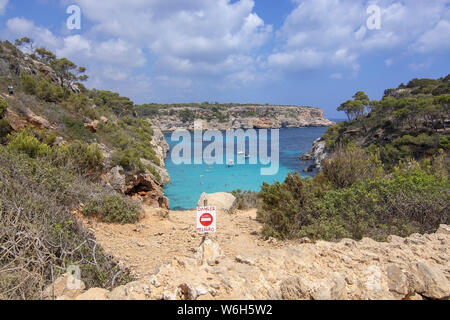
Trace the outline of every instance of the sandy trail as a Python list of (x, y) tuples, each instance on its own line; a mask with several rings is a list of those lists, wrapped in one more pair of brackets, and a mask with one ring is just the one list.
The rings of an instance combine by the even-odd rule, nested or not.
[[(162, 217), (160, 210), (146, 207), (144, 217), (137, 224), (119, 225), (102, 223), (92, 219), (82, 218), (83, 222), (94, 232), (99, 242), (104, 249), (118, 259), (123, 265), (127, 267), (139, 278), (153, 274), (162, 265), (168, 263), (177, 257), (194, 257), (197, 250), (202, 240), (202, 236), (196, 233), (196, 211), (170, 211), (167, 217)], [(260, 232), (262, 227), (260, 223), (256, 221), (256, 209), (245, 211), (238, 211), (234, 214), (217, 213), (217, 234), (207, 236), (218, 242), (220, 246), (227, 256), (244, 255), (254, 254), (262, 250), (288, 245), (285, 243), (270, 243), (261, 238)]]
[(99, 242), (106, 251), (114, 256), (139, 279), (105, 294), (99, 298), (113, 299), (257, 299), (304, 299), (308, 300), (349, 299), (359, 300), (374, 299), (448, 299), (450, 291), (449, 245), (450, 227), (444, 225), (434, 234), (421, 235), (415, 234), (407, 238), (391, 237), (388, 242), (380, 243), (368, 238), (357, 241), (345, 239), (336, 243), (321, 241), (310, 243), (306, 241), (266, 241), (261, 238), (261, 224), (256, 221), (256, 210), (239, 211), (232, 215), (219, 213), (217, 220), (218, 233), (211, 237), (225, 254), (211, 264), (198, 259), (197, 250), (203, 237), (196, 234), (196, 211), (171, 211), (165, 216), (160, 216), (164, 211), (147, 207), (143, 218), (138, 224), (124, 225), (103, 224), (92, 219), (81, 218), (96, 235)]

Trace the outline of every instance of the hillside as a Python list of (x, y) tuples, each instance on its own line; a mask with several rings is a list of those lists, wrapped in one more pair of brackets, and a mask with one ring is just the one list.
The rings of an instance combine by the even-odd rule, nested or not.
[[(118, 265), (113, 256), (107, 255), (98, 244), (94, 235), (80, 224), (72, 215), (75, 210), (109, 223), (128, 223), (138, 221), (142, 213), (142, 204), (153, 207), (169, 208), (169, 203), (163, 192), (163, 185), (170, 180), (164, 166), (164, 160), (167, 150), (162, 133), (147, 121), (133, 116), (134, 105), (131, 100), (112, 92), (87, 89), (80, 83), (87, 78), (85, 69), (42, 48), (38, 49), (31, 55), (25, 54), (14, 45), (6, 41), (0, 43), (0, 223), (0, 238), (2, 249), (0, 268), (0, 299), (42, 299), (44, 294), (43, 290), (56, 277), (64, 273), (71, 264), (80, 267), (87, 286), (101, 286), (110, 289), (133, 279), (127, 270)], [(15, 93), (10, 95), (7, 88), (12, 85)]]
[(450, 116), (450, 74), (444, 78), (436, 79), (413, 79), (406, 85), (402, 84), (397, 88), (386, 90), (381, 101), (371, 100), (362, 92), (357, 93), (353, 99), (343, 103), (338, 109), (345, 112), (349, 116), (349, 121), (330, 127), (322, 139), (326, 142), (325, 152), (329, 153), (334, 151), (339, 145), (353, 143), (360, 147), (374, 150), (378, 149), (380, 153), (380, 159), (385, 165), (390, 166), (397, 164), (400, 160), (414, 159), (418, 160), (436, 155), (441, 150), (448, 155), (450, 148), (450, 132), (449, 128)]
[(315, 142), (312, 150), (299, 158), (303, 160), (315, 159), (315, 166), (320, 167), (322, 171), (312, 179), (305, 179), (296, 174), (290, 175), (283, 183), (265, 184), (259, 194), (253, 195), (259, 198), (258, 218), (264, 223), (263, 234), (283, 238), (300, 238), (305, 236), (316, 239), (335, 240), (346, 238), (360, 239), (367, 237), (384, 241), (390, 235), (407, 236), (413, 233), (432, 233), (443, 223), (450, 223), (450, 188), (449, 173), (450, 131), (448, 126), (450, 117), (450, 76), (438, 79), (414, 79), (407, 84), (386, 91), (382, 101), (372, 100), (361, 90), (350, 99), (339, 106), (337, 111), (344, 111), (348, 117), (348, 121), (331, 126), (322, 137)]

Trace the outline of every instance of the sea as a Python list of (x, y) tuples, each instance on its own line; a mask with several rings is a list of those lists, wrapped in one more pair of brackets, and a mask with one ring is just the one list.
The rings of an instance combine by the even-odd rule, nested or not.
[[(259, 155), (257, 164), (250, 164), (249, 140), (247, 139), (246, 150), (238, 150), (237, 141), (235, 141), (234, 156), (234, 162), (227, 162), (224, 157), (223, 164), (207, 164), (203, 160), (201, 164), (195, 164), (194, 145), (194, 134), (191, 135), (190, 140), (186, 139), (172, 141), (172, 133), (165, 133), (165, 138), (170, 147), (169, 154), (165, 162), (171, 181), (165, 188), (165, 195), (169, 198), (171, 210), (186, 210), (195, 208), (202, 193), (230, 192), (234, 190), (251, 191), (260, 191), (263, 183), (283, 182), (289, 173), (296, 172), (305, 177), (317, 174), (315, 171), (307, 173), (303, 171), (314, 162), (299, 160), (299, 156), (309, 151), (314, 141), (325, 133), (327, 127), (307, 127), (303, 128), (291, 128), (279, 129), (279, 171), (273, 175), (261, 175), (261, 168), (271, 167), (261, 163)], [(191, 145), (191, 164), (179, 164), (173, 155), (181, 154), (179, 150), (181, 145), (187, 148)], [(272, 137), (269, 133), (267, 137), (268, 150), (271, 150)], [(258, 143), (261, 143), (264, 136), (260, 134), (260, 130), (256, 130)], [(225, 135), (223, 131), (223, 135), (224, 155), (226, 148)], [(203, 150), (212, 142), (203, 142)], [(244, 157), (239, 160), (246, 164), (238, 164), (239, 157)], [(203, 140), (197, 138), (197, 142)], [(272, 153), (268, 151), (269, 157)]]

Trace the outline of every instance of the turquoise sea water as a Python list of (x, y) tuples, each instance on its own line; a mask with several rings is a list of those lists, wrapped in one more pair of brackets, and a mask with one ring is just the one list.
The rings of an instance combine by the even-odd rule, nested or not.
[[(237, 145), (233, 153), (235, 157), (234, 166), (227, 166), (226, 161), (221, 165), (217, 164), (185, 165), (187, 164), (176, 165), (172, 160), (171, 156), (174, 146), (181, 142), (171, 140), (171, 133), (166, 133), (165, 137), (170, 146), (169, 156), (166, 160), (166, 167), (171, 177), (171, 182), (165, 188), (165, 194), (169, 198), (171, 209), (188, 209), (196, 207), (198, 199), (202, 193), (229, 192), (237, 189), (253, 191), (259, 191), (263, 182), (272, 183), (277, 181), (283, 182), (289, 172), (297, 171), (303, 176), (316, 174), (314, 173), (304, 173), (303, 170), (312, 164), (312, 161), (299, 161), (298, 156), (309, 151), (315, 139), (323, 135), (327, 128), (321, 127), (311, 127), (307, 128), (292, 128), (279, 130), (280, 162), (278, 174), (271, 176), (263, 176), (260, 171), (261, 167), (269, 167), (269, 165), (249, 165), (249, 159), (245, 159), (247, 164), (237, 165), (238, 157), (244, 157), (238, 154)], [(211, 142), (203, 142), (203, 148), (207, 147)], [(268, 138), (269, 150), (271, 141), (270, 135)], [(194, 163), (194, 154), (192, 150), (192, 163)], [(194, 138), (192, 134), (191, 141), (192, 147)], [(245, 152), (249, 152), (247, 143)]]

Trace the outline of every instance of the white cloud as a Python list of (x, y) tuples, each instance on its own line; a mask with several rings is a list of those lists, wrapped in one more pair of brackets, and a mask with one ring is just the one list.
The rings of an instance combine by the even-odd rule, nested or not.
[[(127, 94), (141, 90), (143, 96), (164, 86), (178, 88), (177, 94), (186, 92), (192, 88), (215, 89), (249, 86), (281, 78), (285, 72), (302, 72), (327, 68), (330, 79), (340, 79), (356, 77), (360, 71), (362, 58), (373, 53), (379, 55), (386, 51), (388, 56), (384, 57), (386, 68), (400, 61), (405, 53), (428, 53), (450, 50), (450, 0), (377, 0), (293, 0), (295, 7), (275, 33), (254, 11), (255, 0), (170, 0), (112, 0), (106, 1), (72, 0), (82, 8), (83, 19), (88, 21), (78, 35), (62, 32), (59, 36), (25, 18), (14, 18), (7, 21), (7, 30), (10, 34), (20, 36), (27, 35), (35, 39), (37, 43), (55, 51), (60, 56), (65, 56), (79, 64), (87, 66), (90, 77), (89, 85), (112, 88), (116, 86)], [(373, 2), (381, 7), (381, 30), (368, 30), (366, 23), (368, 16), (366, 9)], [(426, 67), (420, 62), (409, 66), (416, 69)], [(260, 51), (268, 42), (273, 48), (268, 50)], [(0, 12), (4, 1), (0, 0)]]
[(176, 1), (157, 0), (147, 1), (137, 0), (125, 1), (113, 0), (106, 2), (83, 0), (76, 0), (82, 9), (83, 14), (95, 23), (94, 32), (124, 41), (136, 47), (149, 49), (158, 57), (158, 65), (176, 72), (194, 70), (198, 67), (206, 66), (210, 67), (213, 74), (216, 68), (225, 65), (226, 60), (232, 55), (239, 55), (250, 54), (265, 42), (272, 32), (271, 26), (266, 26), (263, 20), (253, 12), (254, 0), (241, 0), (231, 4), (229, 0), (221, 0), (213, 1), (207, 0)]
[(13, 34), (14, 36), (19, 37), (27, 36), (35, 40), (39, 45), (44, 46), (51, 48), (57, 48), (60, 44), (60, 39), (54, 36), (52, 32), (45, 28), (36, 26), (33, 21), (21, 17), (18, 17), (7, 20), (6, 24), (9, 32)]
[(450, 49), (450, 21), (442, 20), (437, 23), (437, 24), (432, 30), (428, 31), (420, 37), (414, 46), (419, 52), (425, 53), (435, 51), (439, 51), (446, 50)]
[(389, 58), (384, 61), (386, 66), (389, 67), (390, 67), (394, 64), (394, 60), (391, 58)]
[[(407, 1), (389, 0), (381, 0), (374, 2), (381, 7), (381, 30), (368, 30), (366, 23), (369, 16), (365, 10), (373, 2), (346, 0), (293, 0), (298, 5), (289, 15), (281, 28), (277, 33), (277, 37), (281, 43), (278, 51), (269, 56), (268, 61), (274, 67), (274, 62), (286, 70), (300, 70), (306, 67), (320, 68), (347, 67), (354, 77), (359, 70), (358, 60), (364, 55), (391, 49), (396, 49), (400, 54), (412, 47), (416, 50), (424, 52), (443, 50), (448, 50), (450, 46), (450, 17), (449, 0), (432, 0), (428, 1), (412, 0)], [(299, 52), (316, 52), (306, 62), (302, 59), (298, 59)]]
[(268, 66), (272, 68), (294, 71), (300, 71), (312, 69), (316, 68), (322, 65), (325, 57), (325, 53), (312, 49), (306, 49), (302, 50), (294, 50), (286, 52), (276, 53), (269, 56), (268, 61)]
[(5, 13), (7, 5), (8, 5), (9, 0), (0, 0), (0, 14), (3, 15)]
[(62, 47), (56, 49), (56, 53), (59, 57), (76, 58), (80, 59), (81, 58), (90, 58), (92, 55), (91, 51), (92, 47), (90, 41), (84, 38), (80, 35), (75, 35), (71, 36), (68, 36), (62, 39), (63, 45)]
[(104, 62), (127, 66), (130, 67), (141, 67), (146, 64), (146, 60), (143, 53), (142, 49), (135, 46), (121, 39), (114, 39), (97, 44), (94, 50), (94, 53), (97, 59)]

